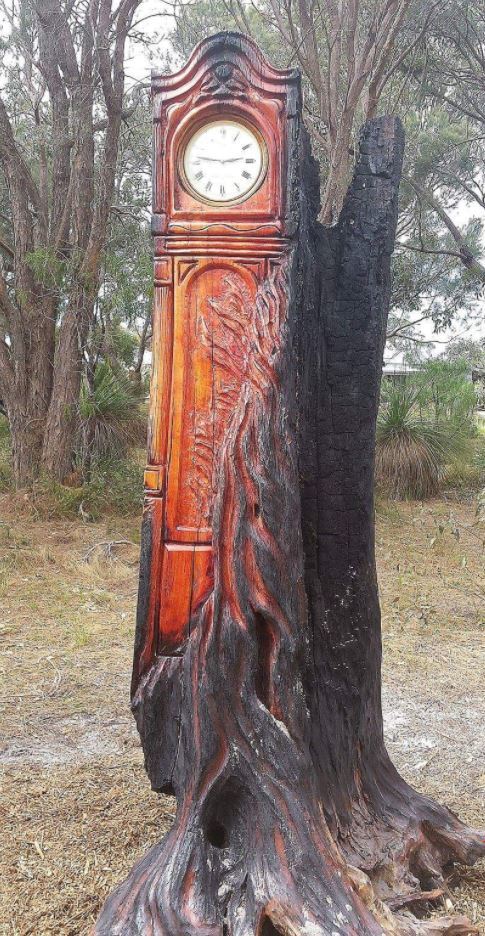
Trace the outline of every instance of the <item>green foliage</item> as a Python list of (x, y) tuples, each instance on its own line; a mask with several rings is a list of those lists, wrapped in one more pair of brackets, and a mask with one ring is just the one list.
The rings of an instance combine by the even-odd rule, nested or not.
[(475, 438), (470, 441), (470, 448), (465, 452), (465, 456), (457, 459), (447, 466), (444, 481), (447, 490), (452, 489), (460, 495), (468, 495), (479, 491), (485, 483), (485, 434), (478, 431)]
[(107, 457), (123, 459), (135, 442), (140, 442), (144, 439), (146, 422), (141, 411), (141, 404), (143, 400), (143, 388), (122, 371), (115, 372), (106, 361), (97, 365), (91, 387), (84, 379), (81, 389), (79, 408), (79, 428), (76, 449), (80, 462), (84, 470), (90, 472), (93, 463)]
[[(114, 454), (99, 458), (93, 462), (89, 480), (83, 480), (81, 473), (73, 472), (69, 484), (60, 484), (44, 476), (35, 485), (30, 497), (22, 501), (22, 509), (29, 511), (35, 519), (74, 519), (80, 516), (87, 522), (106, 516), (132, 516), (141, 510), (143, 495), (143, 477), (144, 455), (140, 449), (132, 448), (124, 458)], [(14, 484), (11, 462), (10, 434), (7, 418), (0, 415), (0, 494), (14, 494)], [(141, 423), (145, 431), (145, 419)]]
[(458, 338), (451, 342), (447, 348), (445, 356), (447, 360), (454, 362), (458, 361), (465, 362), (469, 370), (475, 373), (474, 386), (477, 399), (477, 407), (482, 410), (485, 409), (485, 338), (476, 339), (470, 338)]
[(111, 458), (101, 459), (97, 464), (90, 482), (87, 486), (85, 501), (87, 510), (94, 514), (114, 514), (118, 516), (131, 515), (140, 511), (143, 503), (143, 476), (144, 458), (135, 458), (133, 454), (128, 458), (122, 460)]
[(38, 247), (34, 250), (26, 255), (26, 262), (38, 280), (46, 289), (50, 289), (58, 291), (63, 285), (65, 279), (67, 266), (65, 261), (60, 259), (58, 254), (51, 247)]
[(477, 399), (475, 389), (470, 377), (470, 368), (466, 361), (460, 360), (453, 362), (433, 359), (427, 361), (418, 374), (416, 380), (420, 390), (419, 404), (421, 408), (431, 412), (434, 417), (435, 421), (450, 421), (459, 423), (472, 434), (473, 428), (473, 413)]
[[(176, 22), (176, 28), (171, 36), (173, 47), (182, 59), (187, 58), (194, 46), (204, 38), (220, 31), (240, 31), (253, 37), (270, 61), (282, 68), (286, 67), (294, 56), (293, 50), (289, 46), (284, 44), (265, 3), (258, 8), (255, 4), (248, 4), (240, 7), (241, 17), (237, 15), (234, 7), (221, 0), (195, 0), (195, 2), (180, 5)], [(296, 9), (293, 14), (298, 18)]]
[(128, 516), (138, 513), (141, 509), (143, 497), (143, 464), (132, 455), (125, 459), (108, 458), (99, 460), (94, 467), (89, 481), (77, 486), (62, 485), (49, 478), (43, 477), (36, 483), (31, 500), (31, 509), (34, 516), (39, 519), (75, 519), (80, 517), (87, 523), (109, 516)]
[(399, 384), (388, 384), (383, 395), (383, 403), (378, 418), (376, 448), (376, 480), (379, 487), (390, 496), (397, 499), (424, 499), (436, 494), (444, 477), (447, 465), (459, 459), (463, 459), (470, 448), (469, 434), (454, 420), (438, 418), (427, 409), (424, 393), (425, 387), (404, 382)]

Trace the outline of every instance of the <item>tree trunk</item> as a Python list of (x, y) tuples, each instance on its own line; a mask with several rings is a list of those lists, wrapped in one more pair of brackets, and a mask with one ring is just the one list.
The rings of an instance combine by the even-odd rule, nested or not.
[(320, 230), (321, 328), (315, 331), (315, 311), (306, 305), (302, 334), (308, 400), (317, 402), (301, 421), (302, 518), (312, 651), (304, 683), (311, 716), (311, 754), (328, 823), (347, 860), (370, 874), (379, 897), (405, 899), (420, 888), (435, 889), (444, 886), (442, 867), (455, 860), (471, 863), (484, 852), (485, 839), (471, 832), (448, 811), (412, 790), (397, 773), (384, 747), (381, 702), (381, 633), (374, 539), (374, 468), (375, 432), (390, 293), (390, 259), (393, 247), (401, 155), (401, 132), (394, 120), (383, 118), (367, 122), (360, 144), (360, 158), (336, 228)]
[(44, 469), (49, 476), (61, 482), (71, 472), (77, 422), (79, 398), (83, 368), (83, 353), (86, 343), (93, 314), (95, 289), (85, 290), (79, 285), (71, 298), (71, 304), (61, 325), (58, 343), (55, 351), (53, 384), (45, 431), (42, 461)]
[(22, 327), (13, 328), (10, 338), (11, 361), (16, 362), (0, 370), (0, 389), (8, 417), (11, 437), (14, 480), (17, 489), (29, 487), (38, 479), (41, 467), (41, 457), (47, 412), (52, 386), (52, 362), (54, 354), (55, 328), (55, 306), (51, 298), (43, 293), (36, 294), (33, 288), (29, 294), (25, 288), (22, 309)]
[(53, 390), (49, 408), (43, 445), (42, 461), (44, 470), (48, 475), (61, 483), (72, 468), (73, 442), (76, 425), (76, 409), (78, 404), (82, 370), (82, 355), (77, 323), (73, 314), (69, 313), (72, 317), (69, 328), (64, 331), (62, 343), (56, 348)]
[[(0, 272), (0, 312), (5, 331), (0, 342), (0, 391), (12, 423), (16, 485), (31, 484), (42, 470), (61, 483), (70, 470), (85, 349), (99, 283), (100, 267), (106, 246), (115, 182), (124, 93), (124, 49), (138, 0), (121, 0), (114, 10), (111, 0), (87, 5), (81, 17), (55, 0), (39, 0), (32, 21), (32, 35), (27, 40), (38, 48), (38, 70), (47, 93), (45, 119), (35, 121), (41, 135), (31, 154), (40, 153), (34, 171), (16, 139), (17, 126), (0, 96), (0, 163), (8, 184), (14, 245), (5, 247), (14, 262), (14, 290)], [(46, 284), (32, 262), (44, 258), (47, 273), (53, 260), (52, 280)], [(69, 275), (57, 284), (57, 263), (66, 262)], [(31, 72), (30, 53), (25, 54), (20, 35), (16, 49), (25, 57), (27, 75)], [(102, 151), (95, 134), (105, 129)]]
[(16, 490), (30, 487), (39, 474), (42, 442), (42, 432), (33, 416), (29, 416), (21, 406), (13, 404), (7, 407), (7, 413), (11, 435), (13, 471)]
[[(235, 321), (242, 321), (249, 351), (241, 392), (218, 456), (214, 533), (214, 590), (195, 611), (183, 653), (157, 657), (140, 679), (138, 663), (147, 641), (146, 626), (159, 539), (156, 502), (152, 498), (144, 522), (133, 705), (153, 788), (176, 793), (179, 808), (173, 829), (139, 864), (107, 902), (94, 932), (100, 936), (156, 933), (165, 936), (365, 936), (372, 934), (473, 933), (466, 921), (422, 923), (409, 916), (392, 914), (378, 897), (395, 898), (439, 880), (441, 865), (454, 859), (472, 861), (485, 847), (449, 813), (414, 792), (400, 779), (384, 751), (380, 694), (380, 622), (374, 557), (373, 484), (374, 437), (389, 291), (389, 268), (395, 228), (403, 139), (399, 123), (386, 117), (366, 125), (355, 175), (338, 227), (328, 231), (316, 224), (318, 179), (302, 130), (293, 145), (289, 174), (299, 239), (279, 263), (272, 263), (250, 310), (242, 305)], [(222, 338), (212, 348), (220, 369), (231, 369), (231, 343)], [(374, 878), (376, 890), (355, 864)]]

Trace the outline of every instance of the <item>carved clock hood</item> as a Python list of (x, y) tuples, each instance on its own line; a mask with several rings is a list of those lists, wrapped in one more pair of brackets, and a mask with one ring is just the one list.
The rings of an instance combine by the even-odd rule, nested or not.
[[(154, 176), (153, 205), (153, 234), (158, 235), (196, 234), (226, 236), (246, 234), (260, 238), (280, 237), (292, 233), (284, 193), (292, 189), (287, 183), (288, 138), (295, 130), (299, 98), (299, 77), (295, 70), (277, 70), (265, 61), (258, 47), (247, 37), (234, 33), (221, 33), (202, 42), (197, 46), (186, 65), (178, 72), (169, 76), (152, 75), (154, 107), (154, 153), (157, 170)], [(178, 170), (179, 152), (185, 136), (191, 127), (221, 115), (246, 120), (261, 133), (268, 149), (268, 169), (263, 184), (253, 196), (242, 204), (228, 208), (223, 206), (207, 208), (183, 188)], [(172, 246), (174, 253), (181, 242), (174, 242)], [(268, 250), (277, 246), (268, 242)]]

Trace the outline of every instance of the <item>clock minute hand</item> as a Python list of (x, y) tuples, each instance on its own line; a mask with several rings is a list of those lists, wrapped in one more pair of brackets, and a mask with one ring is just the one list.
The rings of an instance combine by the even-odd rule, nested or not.
[(210, 157), (198, 156), (197, 159), (207, 161), (214, 161), (222, 163), (225, 161), (223, 160), (218, 158)]
[(240, 156), (242, 157), (237, 157), (225, 159), (221, 160), (222, 163), (229, 163), (237, 161), (239, 161), (242, 159), (244, 159), (244, 157)]

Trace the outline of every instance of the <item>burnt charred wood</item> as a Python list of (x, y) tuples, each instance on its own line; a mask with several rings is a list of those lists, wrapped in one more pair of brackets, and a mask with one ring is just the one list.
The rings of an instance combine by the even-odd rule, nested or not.
[(369, 873), (380, 897), (443, 885), (443, 867), (454, 860), (472, 864), (483, 852), (484, 838), (465, 827), (452, 813), (409, 788), (392, 765), (384, 745), (381, 700), (381, 633), (374, 536), (374, 467), (375, 431), (390, 292), (390, 259), (392, 254), (403, 143), (401, 126), (392, 118), (380, 118), (365, 125), (360, 142), (360, 155), (338, 226), (320, 231), (320, 328), (316, 341), (313, 309), (303, 328), (302, 348), (315, 349), (313, 356), (300, 354), (307, 367), (308, 410), (301, 422), (302, 522), (312, 653), (304, 684), (311, 716), (311, 751), (327, 822), (348, 861)]

